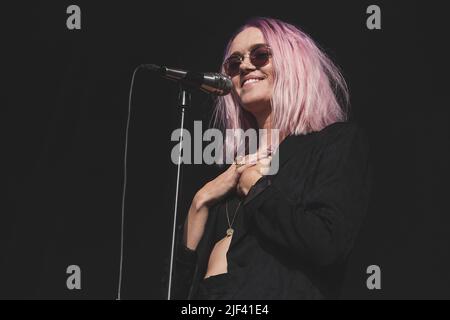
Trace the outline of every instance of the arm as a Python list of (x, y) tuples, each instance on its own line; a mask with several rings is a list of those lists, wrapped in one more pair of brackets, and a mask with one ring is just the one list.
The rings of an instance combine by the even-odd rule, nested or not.
[(203, 235), (206, 222), (208, 218), (209, 208), (206, 204), (207, 200), (203, 193), (199, 192), (194, 198), (191, 205), (184, 225), (183, 240), (183, 245), (189, 249), (195, 251)]
[(206, 222), (208, 218), (208, 213), (209, 209), (227, 194), (236, 188), (240, 176), (244, 170), (255, 164), (247, 164), (238, 168), (233, 164), (224, 172), (216, 178), (208, 183), (198, 191), (193, 200), (189, 210), (188, 215), (185, 221), (183, 239), (184, 245), (191, 250), (196, 250), (197, 246), (203, 235)]
[(216, 204), (222, 197), (235, 188), (240, 175), (249, 165), (245, 165), (237, 169), (235, 165), (231, 165), (226, 171), (200, 189), (194, 197), (184, 224), (183, 230), (179, 230), (179, 234), (177, 243), (175, 269), (173, 277), (173, 290), (175, 299), (185, 299), (188, 297), (190, 288), (194, 277), (198, 259), (197, 252), (197, 247), (203, 236), (208, 219), (210, 208)]

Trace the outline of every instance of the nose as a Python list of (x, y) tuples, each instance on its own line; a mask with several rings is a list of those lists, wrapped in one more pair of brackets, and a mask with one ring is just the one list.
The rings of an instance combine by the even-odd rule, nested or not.
[(257, 68), (251, 63), (250, 58), (248, 54), (244, 56), (242, 61), (240, 65), (240, 69), (241, 73), (245, 73), (249, 71), (255, 70)]

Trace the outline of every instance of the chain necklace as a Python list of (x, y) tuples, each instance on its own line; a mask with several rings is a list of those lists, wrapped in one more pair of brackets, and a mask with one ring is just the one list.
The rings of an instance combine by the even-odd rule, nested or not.
[(242, 201), (239, 201), (239, 203), (233, 216), (231, 223), (230, 222), (228, 211), (228, 202), (227, 200), (225, 210), (226, 208), (226, 214), (229, 228), (226, 231), (226, 236), (229, 237), (233, 235), (234, 230), (232, 227), (233, 224), (236, 217), (236, 215), (240, 207)]

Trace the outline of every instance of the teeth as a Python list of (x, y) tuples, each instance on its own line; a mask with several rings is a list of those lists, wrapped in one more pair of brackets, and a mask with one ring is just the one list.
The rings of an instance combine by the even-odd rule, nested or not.
[(245, 80), (243, 84), (243, 86), (248, 83), (257, 82), (263, 79), (252, 78), (251, 79)]

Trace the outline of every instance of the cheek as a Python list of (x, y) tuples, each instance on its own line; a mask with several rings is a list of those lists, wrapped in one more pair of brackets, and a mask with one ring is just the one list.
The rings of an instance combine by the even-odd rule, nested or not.
[(233, 86), (235, 90), (238, 95), (240, 94), (240, 80), (238, 79), (232, 79)]
[(274, 85), (274, 81), (273, 77), (270, 77), (269, 84), (269, 86), (271, 94), (273, 93)]
[(271, 97), (273, 89), (273, 80), (270, 78), (269, 78), (265, 80), (258, 89), (260, 89), (254, 91), (255, 94), (266, 97)]

